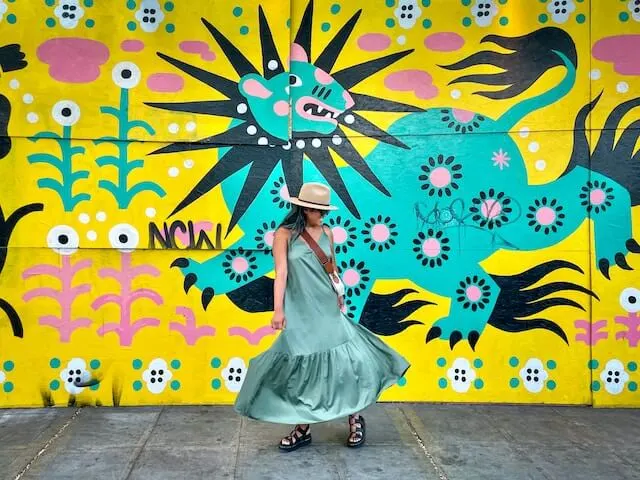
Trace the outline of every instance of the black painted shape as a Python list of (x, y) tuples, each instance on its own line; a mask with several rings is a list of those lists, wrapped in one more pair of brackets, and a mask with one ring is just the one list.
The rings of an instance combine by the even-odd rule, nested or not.
[(573, 141), (573, 146), (571, 158), (565, 170), (561, 176), (571, 171), (577, 166), (582, 166), (586, 168), (590, 168), (590, 162), (591, 152), (587, 135), (587, 129), (586, 120), (588, 116), (600, 99), (603, 91), (591, 102), (583, 106), (579, 111), (574, 122)]
[(437, 327), (433, 326), (435, 327), (431, 327), (427, 334), (425, 342), (427, 344), (432, 341), (438, 338), (442, 335), (442, 331), (440, 327)]
[(306, 53), (308, 58), (311, 59), (312, 24), (313, 14), (313, 0), (310, 0), (306, 8), (299, 28), (295, 38), (294, 42), (302, 47)]
[(304, 152), (296, 148), (283, 158), (283, 170), (285, 182), (290, 196), (297, 196), (302, 185), (303, 171), (303, 164)]
[(248, 74), (259, 74), (258, 71), (231, 41), (214, 26), (205, 19), (201, 18), (202, 22), (209, 31), (221, 48), (234, 69), (240, 77), (242, 77)]
[(226, 117), (240, 119), (244, 119), (249, 116), (248, 112), (244, 114), (237, 113), (237, 102), (230, 100), (219, 100), (217, 101), (200, 101), (173, 103), (145, 102), (145, 105), (152, 107), (171, 111), (186, 112), (207, 115)]
[(359, 323), (375, 334), (379, 335), (388, 336), (397, 334), (414, 325), (422, 325), (422, 322), (415, 320), (407, 320), (407, 317), (411, 315), (420, 308), (427, 305), (434, 305), (433, 302), (422, 300), (411, 300), (403, 303), (399, 303), (405, 296), (416, 291), (411, 289), (403, 289), (390, 294), (382, 294), (370, 293), (364, 306)]
[(358, 10), (338, 32), (327, 45), (314, 63), (319, 68), (325, 72), (331, 72), (337, 60), (361, 15), (362, 10)]
[(425, 111), (424, 109), (414, 106), (380, 98), (358, 93), (350, 92), (350, 94), (355, 104), (352, 110), (363, 111), (386, 112), (421, 112)]
[(475, 351), (475, 348), (480, 337), (480, 333), (474, 330), (468, 334), (468, 341), (472, 350)]
[(210, 303), (215, 295), (214, 289), (210, 287), (206, 287), (202, 292), (201, 299), (202, 305), (204, 310), (206, 311)]
[(481, 41), (493, 43), (505, 49), (513, 51), (510, 53), (498, 53), (490, 51), (481, 51), (451, 65), (441, 65), (441, 67), (450, 70), (460, 70), (479, 65), (493, 65), (505, 71), (494, 74), (487, 74), (467, 75), (454, 79), (449, 83), (472, 82), (487, 86), (505, 86), (504, 90), (474, 92), (475, 94), (492, 99), (506, 99), (515, 97), (533, 85), (545, 72), (554, 67), (563, 65), (562, 59), (554, 52), (562, 52), (572, 63), (577, 68), (577, 54), (574, 42), (570, 35), (560, 28), (552, 27), (546, 27), (525, 35), (517, 37), (506, 37), (495, 35), (485, 36)]
[(196, 142), (176, 142), (156, 150), (150, 153), (151, 155), (171, 153), (186, 151), (192, 151), (205, 149), (231, 147), (240, 145), (246, 142), (246, 125), (243, 123), (221, 133), (204, 138)]
[(521, 332), (536, 329), (543, 329), (555, 333), (568, 344), (568, 339), (565, 332), (557, 323), (545, 318), (536, 318), (532, 319), (522, 318), (540, 314), (548, 308), (559, 305), (573, 306), (584, 310), (584, 308), (569, 299), (558, 297), (547, 299), (545, 297), (552, 294), (570, 291), (580, 292), (597, 299), (597, 295), (585, 287), (569, 282), (554, 282), (529, 290), (527, 288), (543, 279), (550, 274), (560, 269), (569, 269), (583, 274), (582, 269), (576, 265), (566, 261), (556, 260), (539, 265), (519, 274), (508, 276), (491, 275), (493, 279), (501, 289), (495, 306), (489, 319), (488, 324), (500, 330), (508, 332)]
[(344, 116), (339, 117), (338, 121), (343, 125), (367, 137), (373, 138), (379, 141), (408, 150), (410, 148), (401, 141), (383, 130), (361, 116), (353, 112), (350, 114), (354, 117), (354, 121), (351, 125), (345, 122)]
[(185, 276), (183, 286), (185, 293), (189, 293), (188, 292), (193, 285), (197, 282), (197, 275), (191, 272), (192, 273), (189, 273)]
[(228, 293), (227, 294), (228, 299), (243, 311), (250, 313), (257, 313), (273, 311), (274, 296), (273, 293), (273, 279), (263, 276)]
[(24, 334), (23, 327), (19, 316), (15, 309), (4, 299), (0, 298), (0, 310), (4, 311), (8, 318), (12, 329), (13, 335), (16, 337), (22, 338)]
[(4, 73), (24, 69), (28, 64), (25, 58), (25, 54), (22, 52), (19, 44), (11, 44), (0, 47), (0, 70)]
[(462, 340), (462, 335), (460, 331), (454, 331), (450, 334), (449, 341), (449, 342), (451, 350), (453, 350), (453, 349), (458, 342)]
[(632, 238), (627, 240), (626, 245), (627, 249), (631, 252), (636, 254), (640, 253), (640, 244), (634, 239)]
[(332, 74), (333, 78), (344, 88), (348, 90), (378, 72), (397, 62), (414, 51), (414, 49), (399, 52), (358, 64), (344, 69)]
[(621, 268), (625, 270), (633, 270), (633, 269), (627, 262), (625, 256), (622, 252), (619, 252), (615, 254), (615, 261), (617, 265)]
[[(259, 27), (262, 53), (263, 75), (267, 80), (285, 71), (283, 63), (282, 63), (273, 38), (271, 30), (265, 16), (262, 6), (259, 6)], [(277, 67), (274, 69), (270, 69), (268, 65), (271, 60), (277, 61)]]
[(42, 203), (32, 203), (19, 208), (15, 211), (5, 220), (5, 216), (0, 206), (0, 273), (3, 270), (5, 263), (8, 250), (9, 241), (14, 229), (19, 221), (27, 215), (31, 213), (42, 211), (44, 207)]
[(4, 95), (0, 95), (0, 159), (5, 158), (11, 149), (12, 144), (11, 139), (8, 133), (8, 128), (11, 112), (11, 105), (8, 99)]
[(610, 273), (609, 275), (610, 264), (609, 260), (603, 258), (601, 259), (600, 259), (598, 263), (598, 267), (603, 275), (603, 276), (609, 280), (610, 280)]

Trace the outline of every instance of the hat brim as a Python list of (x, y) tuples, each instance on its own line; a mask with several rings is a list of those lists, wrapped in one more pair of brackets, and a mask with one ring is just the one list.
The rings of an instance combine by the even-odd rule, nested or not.
[(289, 200), (290, 203), (300, 206), (319, 210), (332, 211), (337, 210), (338, 207), (331, 205), (323, 205), (315, 203), (307, 202), (296, 197), (291, 197)]

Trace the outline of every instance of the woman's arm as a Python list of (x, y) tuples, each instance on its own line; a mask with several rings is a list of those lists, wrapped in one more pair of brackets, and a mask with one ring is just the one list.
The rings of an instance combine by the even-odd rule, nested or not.
[(286, 322), (284, 318), (284, 297), (287, 279), (287, 255), (288, 243), (290, 236), (290, 230), (283, 228), (279, 228), (274, 235), (273, 249), (273, 253), (275, 265), (274, 298), (274, 314), (271, 326), (275, 329), (280, 329), (284, 327)]
[[(323, 225), (325, 232), (329, 238), (330, 243), (331, 255), (332, 260), (334, 267), (334, 271), (339, 275), (335, 254), (334, 243), (333, 233), (330, 227)], [(344, 303), (344, 297), (340, 296), (338, 298), (338, 305), (342, 310)]]

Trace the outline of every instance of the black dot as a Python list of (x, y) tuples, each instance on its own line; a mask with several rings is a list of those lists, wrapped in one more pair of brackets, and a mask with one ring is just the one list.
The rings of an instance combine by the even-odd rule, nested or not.
[(637, 298), (634, 296), (630, 296), (628, 299), (629, 303), (634, 304), (637, 302)]
[(229, 368), (229, 372), (232, 373), (236, 372), (235, 371), (235, 369), (233, 368)]
[(62, 245), (66, 245), (69, 241), (69, 239), (67, 235), (66, 234), (62, 234), (58, 236), (58, 242)]
[(639, 13), (640, 11), (640, 7), (636, 7), (634, 10), (635, 13)]
[(64, 107), (61, 111), (61, 115), (65, 117), (70, 117), (72, 114), (72, 112), (70, 108), (68, 107)]
[(413, 15), (411, 14), (407, 14), (407, 18), (410, 19), (414, 18), (413, 17)]
[(151, 383), (155, 383), (156, 381), (156, 379), (155, 378), (151, 378), (150, 381)]
[(412, 10), (413, 9), (413, 5), (409, 5), (408, 8), (408, 10)]
[(156, 22), (156, 19), (153, 17), (149, 20), (151, 24), (152, 22), (152, 24)]
[(74, 371), (73, 370), (69, 370), (69, 375), (73, 375), (74, 373)]
[(150, 22), (149, 21), (149, 17), (145, 16), (143, 18), (143, 22), (146, 23)]
[(239, 368), (236, 370), (238, 374), (241, 374), (242, 373), (242, 369), (240, 368)]
[(121, 234), (118, 236), (118, 240), (123, 244), (127, 243), (128, 241), (128, 236), (125, 234)]
[(161, 377), (159, 377), (158, 380), (159, 383), (162, 383), (163, 382), (163, 378)]
[(79, 383), (81, 382), (81, 378), (80, 377), (76, 377), (75, 383)]
[(153, 15), (157, 14), (156, 13), (156, 10), (152, 8), (149, 13)]
[(566, 0), (565, 0), (563, 1), (562, 2), (563, 7), (564, 6), (567, 5), (567, 4)]
[(614, 383), (617, 383), (615, 384), (619, 383), (620, 380), (617, 378), (615, 378), (614, 381)]
[(534, 382), (538, 383), (537, 382), (539, 381), (539, 377), (535, 377), (533, 378)]
[(156, 374), (156, 370), (152, 370), (151, 373), (151, 375), (155, 376)]
[(70, 10), (72, 11), (76, 11), (77, 9), (77, 7), (73, 5), (71, 7), (70, 5)]
[(528, 375), (526, 378), (527, 381), (531, 381), (531, 376)]
[(81, 374), (81, 370), (80, 369), (76, 369), (76, 371), (75, 371), (77, 375), (80, 375)]
[(405, 6), (403, 6), (401, 7), (402, 11), (404, 11), (408, 8)]
[(71, 14), (70, 13), (69, 18), (73, 20), (76, 17), (75, 14)]
[(63, 12), (62, 14), (62, 18), (68, 18), (69, 16), (70, 15), (66, 12)]
[(607, 377), (607, 383), (611, 383), (612, 380), (611, 377)]
[(144, 14), (149, 14), (149, 9), (147, 8), (146, 7), (143, 11)]
[(458, 381), (459, 377), (458, 375), (455, 375), (454, 378), (455, 381)]
[(233, 376), (231, 375), (229, 375), (228, 378), (229, 381), (233, 381)]
[(241, 377), (239, 376), (238, 376), (234, 379), (238, 382), (242, 381), (241, 380)]
[(464, 377), (461, 377), (461, 381), (464, 382), (466, 382), (466, 377), (462, 376)]
[(619, 376), (620, 374), (619, 370), (618, 372), (617, 370), (615, 373), (615, 376)]
[(68, 377), (68, 381), (70, 384), (73, 380), (73, 378), (72, 377)]
[(466, 370), (465, 369), (461, 369), (461, 374), (464, 375), (466, 374)]
[(63, 5), (63, 10), (68, 10), (69, 8), (69, 6), (67, 5)]
[(404, 14), (405, 13), (401, 14), (401, 18), (403, 19), (407, 16)]
[(537, 375), (539, 372), (539, 370), (538, 369), (534, 369), (533, 373)]
[(560, 9), (556, 9), (555, 12), (555, 14), (559, 14), (560, 13)]
[(563, 8), (562, 11), (563, 14), (566, 14), (567, 12), (567, 10)]
[(127, 79), (131, 78), (132, 77), (132, 73), (131, 70), (127, 69), (124, 69), (121, 73), (122, 78)]
[(161, 375), (165, 374), (164, 373), (164, 372), (161, 368), (159, 371), (158, 369), (158, 374)]

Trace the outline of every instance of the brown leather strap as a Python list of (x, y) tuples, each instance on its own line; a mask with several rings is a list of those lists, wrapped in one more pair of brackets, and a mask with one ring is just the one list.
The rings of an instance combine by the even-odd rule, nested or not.
[(334, 274), (334, 269), (333, 262), (326, 255), (322, 249), (305, 228), (301, 234), (301, 235), (318, 258), (326, 272), (330, 274)]

